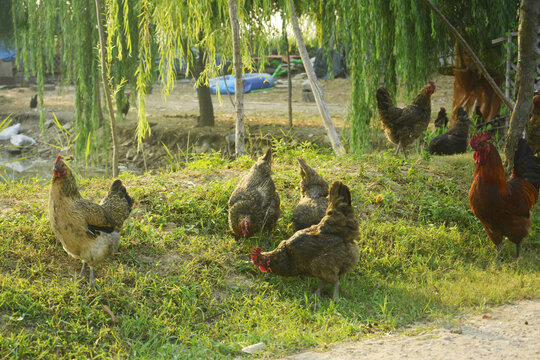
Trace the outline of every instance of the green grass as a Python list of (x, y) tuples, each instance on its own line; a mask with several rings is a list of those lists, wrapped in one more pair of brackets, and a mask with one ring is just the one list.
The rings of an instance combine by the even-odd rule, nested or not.
[[(253, 159), (223, 160), (217, 155), (196, 158), (178, 171), (138, 176), (127, 173), (120, 176), (137, 202), (135, 210), (126, 222), (119, 251), (96, 270), (98, 287), (90, 290), (73, 280), (81, 264), (67, 255), (53, 235), (48, 222), (48, 184), (35, 180), (0, 185), (0, 358), (144, 358), (163, 359), (252, 357), (240, 352), (242, 347), (264, 341), (268, 350), (256, 357), (275, 358), (304, 348), (340, 341), (360, 338), (374, 331), (384, 331), (415, 321), (453, 315), (464, 309), (479, 308), (540, 296), (540, 217), (535, 213), (531, 233), (524, 241), (523, 256), (516, 261), (514, 246), (506, 241), (501, 252), (506, 260), (501, 266), (495, 262), (495, 250), (468, 206), (467, 194), (473, 172), (472, 154), (443, 157), (412, 155), (409, 161), (392, 156), (391, 151), (366, 155), (348, 155), (338, 160), (327, 151), (300, 144), (292, 146), (275, 143), (274, 179), (282, 200), (282, 215), (269, 243), (263, 236), (237, 242), (229, 231), (227, 223), (227, 201), (239, 178), (253, 163)], [(327, 289), (321, 302), (313, 294), (319, 280), (303, 277), (285, 278), (262, 273), (249, 262), (250, 249), (258, 244), (267, 249), (291, 235), (291, 211), (299, 198), (297, 156), (302, 156), (328, 180), (341, 180), (350, 185), (360, 226), (360, 263), (341, 282), (340, 301), (334, 305)], [(105, 195), (111, 179), (92, 178), (78, 180), (83, 196), (96, 200)], [(111, 309), (114, 320), (106, 310)]]

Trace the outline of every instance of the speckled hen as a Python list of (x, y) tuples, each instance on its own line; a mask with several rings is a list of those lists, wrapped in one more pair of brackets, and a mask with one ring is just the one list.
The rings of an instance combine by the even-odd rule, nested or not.
[(319, 223), (324, 216), (328, 205), (328, 183), (302, 159), (298, 158), (300, 169), (301, 178), (300, 187), (301, 197), (299, 202), (293, 212), (293, 219), (292, 217), (294, 232)]
[(49, 217), (52, 229), (66, 252), (73, 257), (82, 261), (83, 265), (79, 276), (84, 276), (87, 263), (90, 267), (90, 285), (94, 286), (94, 267), (101, 263), (118, 249), (120, 238), (120, 231), (125, 220), (129, 215), (134, 201), (128, 194), (126, 189), (120, 180), (115, 180), (112, 185), (107, 196), (102, 201), (100, 205), (85, 199), (80, 195), (76, 181), (70, 169), (66, 164), (61, 156), (58, 156), (54, 164), (52, 181), (50, 190), (49, 205)]
[(260, 157), (245, 176), (240, 181), (228, 201), (228, 219), (230, 230), (238, 237), (249, 237), (257, 233), (262, 230), (266, 230), (270, 233), (276, 225), (278, 219), (281, 212), (280, 207), (280, 199), (271, 176), (272, 174), (272, 149), (268, 148), (264, 155)]

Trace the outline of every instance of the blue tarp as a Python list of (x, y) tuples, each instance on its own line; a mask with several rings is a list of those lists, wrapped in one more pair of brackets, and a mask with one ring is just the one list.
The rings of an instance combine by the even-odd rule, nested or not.
[(8, 48), (5, 46), (4, 42), (0, 42), (0, 60), (5, 61), (11, 61), (15, 59), (16, 55), (16, 54), (15, 50)]
[[(251, 73), (243, 75), (243, 84), (244, 94), (254, 90), (272, 87), (274, 84), (274, 79), (271, 74), (263, 73)], [(209, 86), (211, 94), (217, 94), (217, 86), (221, 94), (225, 94), (229, 93), (234, 94), (235, 92), (235, 75), (228, 75), (224, 77), (214, 78), (209, 79)]]

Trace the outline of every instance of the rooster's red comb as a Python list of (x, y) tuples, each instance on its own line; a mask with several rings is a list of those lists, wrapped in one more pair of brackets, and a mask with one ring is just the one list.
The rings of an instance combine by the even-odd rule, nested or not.
[(487, 141), (491, 138), (491, 134), (489, 133), (480, 133), (471, 138), (470, 143), (471, 148), (475, 149), (479, 143)]
[(251, 255), (252, 262), (255, 264), (255, 261), (256, 263), (258, 257), (261, 253), (261, 251), (262, 251), (260, 247), (257, 247), (252, 250)]

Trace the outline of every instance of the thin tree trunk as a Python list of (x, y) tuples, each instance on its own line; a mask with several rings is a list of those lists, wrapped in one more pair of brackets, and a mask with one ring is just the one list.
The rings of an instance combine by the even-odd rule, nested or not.
[(516, 84), (519, 84), (517, 90), (517, 100), (512, 114), (505, 147), (506, 162), (505, 167), (508, 173), (513, 167), (514, 155), (519, 139), (523, 136), (523, 132), (532, 110), (532, 99), (534, 91), (534, 81), (538, 57), (536, 52), (538, 40), (538, 20), (540, 17), (540, 0), (522, 0), (520, 8), (518, 35), (518, 57), (516, 77)]
[(285, 48), (286, 49), (287, 65), (288, 92), (288, 109), (289, 127), (291, 128), (293, 127), (292, 116), (292, 91), (291, 68), (291, 61), (289, 48), (289, 44), (286, 29), (285, 13), (282, 13), (282, 30)]
[[(199, 111), (199, 117), (198, 121), (197, 126), (214, 126), (215, 122), (212, 99), (209, 86), (205, 84), (201, 84), (198, 88), (197, 95), (198, 93)], [(206, 58), (207, 54), (204, 48), (200, 46), (199, 49), (198, 60), (195, 66), (196, 68), (196, 81), (198, 81), (201, 73), (203, 72), (206, 65)]]
[[(485, 78), (493, 89), (496, 94), (505, 104), (509, 109), (513, 109), (513, 105), (510, 99), (507, 98), (491, 76), (483, 64), (466, 41), (456, 29), (436, 7), (432, 4), (430, 0), (425, 0), (426, 3), (433, 11), (443, 22), (450, 30), (458, 40), (463, 46), (471, 58), (479, 68)], [(539, 0), (532, 0), (537, 1)]]
[(293, 1), (289, 0), (291, 11), (291, 21), (297, 44), (298, 49), (311, 85), (312, 91), (314, 95), (318, 109), (323, 119), (326, 130), (334, 151), (339, 156), (344, 155), (345, 151), (334, 126), (328, 109), (324, 97), (322, 89), (318, 81), (308, 55), (300, 28)]
[(100, 0), (95, 0), (99, 34), (101, 54), (101, 59), (102, 79), (109, 115), (113, 150), (112, 159), (112, 169), (113, 177), (118, 176), (118, 141), (117, 137), (114, 113), (112, 104), (111, 93), (109, 85), (106, 66), (105, 41), (102, 23), (102, 17), (100, 4)]
[(233, 48), (233, 60), (235, 72), (235, 103), (236, 117), (235, 140), (235, 156), (238, 157), (245, 154), (245, 143), (244, 114), (243, 97), (244, 93), (243, 88), (241, 51), (240, 45), (239, 22), (237, 13), (236, 0), (228, 0), (228, 7), (231, 24)]

